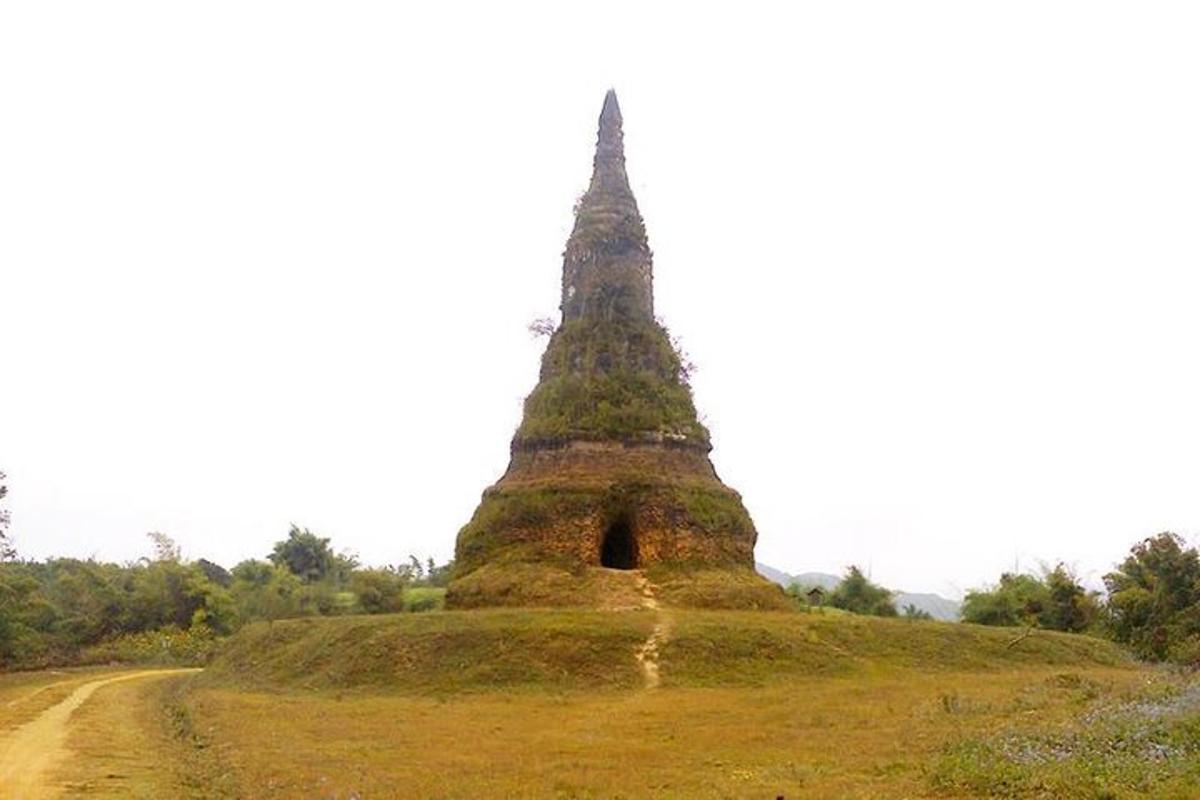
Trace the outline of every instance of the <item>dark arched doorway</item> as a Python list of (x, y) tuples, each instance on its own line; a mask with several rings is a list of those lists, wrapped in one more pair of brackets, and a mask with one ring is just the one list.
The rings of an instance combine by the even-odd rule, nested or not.
[(624, 570), (635, 569), (638, 565), (638, 557), (636, 541), (629, 519), (622, 515), (609, 525), (605, 532), (601, 545), (601, 565), (605, 567)]

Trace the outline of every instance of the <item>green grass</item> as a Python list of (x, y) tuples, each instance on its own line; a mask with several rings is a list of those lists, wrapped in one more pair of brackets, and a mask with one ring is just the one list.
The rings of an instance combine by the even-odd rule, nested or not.
[(235, 636), (201, 679), (206, 683), (256, 688), (336, 690), (359, 689), (420, 694), (442, 694), (489, 689), (517, 690), (526, 689), (549, 690), (627, 688), (638, 685), (640, 674), (631, 653), (646, 638), (654, 621), (648, 613), (615, 614), (556, 611), (499, 610), (491, 611), (299, 619), (249, 625)]
[(517, 555), (512, 549), (500, 550), (496, 561), (475, 569), (452, 582), (448, 592), (448, 605), (456, 609), (499, 607), (587, 608), (594, 609), (618, 606), (639, 606), (640, 595), (630, 594), (632, 585), (626, 575), (599, 568), (570, 568), (550, 562), (535, 563), (504, 560)]
[(1018, 631), (964, 624), (871, 617), (844, 614), (763, 613), (696, 611), (675, 614), (671, 636), (663, 649), (661, 667), (665, 684), (677, 686), (738, 686), (771, 684), (807, 676), (850, 676), (873, 671), (920, 670), (930, 672), (965, 670), (984, 672), (1026, 666), (1118, 666), (1132, 663), (1128, 655), (1112, 643), (1091, 637), (1043, 632), (1008, 647)]
[(779, 586), (768, 581), (750, 568), (711, 569), (700, 566), (690, 569), (677, 566), (659, 566), (648, 568), (647, 575), (656, 588), (656, 593), (663, 604), (670, 607), (704, 609), (756, 610), (791, 611), (795, 604)]
[(1121, 695), (1107, 697), (1102, 686), (1076, 675), (1056, 675), (1058, 688), (1074, 688), (1087, 704), (1084, 712), (1056, 725), (1012, 726), (986, 735), (966, 737), (947, 746), (930, 771), (930, 784), (941, 792), (989, 797), (1052, 797), (1067, 800), (1097, 800), (1151, 796), (1158, 798), (1195, 798), (1200, 788), (1200, 685), (1193, 674), (1161, 670), (1148, 676), (1144, 683)]
[(604, 505), (605, 497), (601, 492), (564, 490), (557, 488), (534, 488), (528, 489), (486, 492), (471, 519), (458, 533), (456, 545), (455, 572), (457, 576), (463, 576), (484, 565), (505, 562), (533, 561), (554, 562), (553, 555), (537, 545), (538, 536), (533, 536), (533, 541), (526, 541), (530, 534), (594, 513)]
[(445, 604), (446, 589), (442, 587), (412, 587), (405, 589), (403, 596), (405, 611), (412, 612), (435, 611), (443, 609)]

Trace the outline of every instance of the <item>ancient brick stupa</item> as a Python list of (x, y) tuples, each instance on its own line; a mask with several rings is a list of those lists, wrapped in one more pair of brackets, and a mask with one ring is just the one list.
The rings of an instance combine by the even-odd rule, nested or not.
[(477, 511), (458, 535), (455, 576), (447, 599), (451, 605), (603, 603), (607, 570), (646, 569), (653, 580), (696, 602), (713, 605), (771, 605), (778, 594), (752, 573), (755, 529), (737, 493), (721, 483), (709, 459), (710, 435), (698, 419), (680, 356), (654, 314), (652, 259), (644, 225), (626, 175), (621, 114), (615, 93), (609, 91), (603, 104), (591, 183), (577, 206), (575, 223), (564, 253), (560, 326), (553, 334), (543, 357), (539, 383), (525, 401), (523, 420), (512, 441), (510, 465), (502, 478), (485, 492)]

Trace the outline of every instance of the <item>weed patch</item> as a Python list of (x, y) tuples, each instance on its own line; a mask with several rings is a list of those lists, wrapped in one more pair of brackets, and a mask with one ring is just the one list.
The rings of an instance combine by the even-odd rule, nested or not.
[[(1101, 701), (1069, 723), (1056, 729), (1010, 730), (996, 735), (966, 739), (948, 747), (931, 772), (930, 785), (939, 791), (957, 794), (966, 791), (989, 797), (1113, 798), (1151, 795), (1155, 797), (1195, 797), (1200, 790), (1200, 680), (1180, 675), (1159, 676), (1131, 699)], [(1093, 699), (1103, 696), (1099, 684), (1074, 673), (1050, 678), (1052, 686)]]

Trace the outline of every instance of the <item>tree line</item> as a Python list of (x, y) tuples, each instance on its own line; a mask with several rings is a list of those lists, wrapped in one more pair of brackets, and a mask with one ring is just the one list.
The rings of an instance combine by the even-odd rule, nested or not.
[(1106, 592), (1087, 591), (1062, 563), (1038, 576), (1006, 573), (995, 586), (968, 592), (963, 605), (963, 621), (1002, 625), (1016, 625), (1106, 636), (1130, 648), (1140, 658), (1200, 665), (1200, 553), (1175, 533), (1165, 532), (1136, 543), (1124, 560), (1102, 578)]
[[(1166, 532), (1136, 543), (1123, 561), (1103, 577), (1106, 592), (1088, 590), (1063, 562), (1035, 573), (1004, 572), (996, 584), (967, 591), (961, 610), (962, 622), (1090, 634), (1109, 638), (1128, 647), (1143, 659), (1200, 665), (1200, 553), (1180, 536)], [(898, 611), (891, 591), (870, 581), (857, 566), (851, 566), (843, 579), (824, 601), (831, 606), (855, 613), (889, 617), (929, 618), (928, 614), (910, 606)], [(805, 587), (794, 585), (787, 590), (799, 602), (804, 602)]]
[[(134, 649), (162, 647), (164, 642), (198, 651), (247, 622), (313, 615), (373, 614), (438, 608), (452, 567), (410, 557), (406, 563), (382, 567), (365, 567), (352, 555), (334, 553), (329, 540), (294, 525), (265, 558), (245, 560), (228, 570), (209, 560), (186, 561), (174, 541), (162, 533), (151, 533), (152, 555), (126, 565), (71, 558), (19, 560), (8, 534), (10, 517), (2, 502), (7, 494), (4, 473), (0, 472), (0, 666), (60, 664), (122, 652), (101, 647), (105, 642), (128, 641)], [(996, 584), (967, 592), (961, 610), (962, 622), (1092, 634), (1112, 638), (1143, 658), (1200, 665), (1200, 554), (1175, 533), (1162, 533), (1135, 544), (1126, 558), (1103, 578), (1106, 593), (1087, 590), (1063, 563), (1037, 573), (1003, 573)], [(852, 613), (920, 619), (930, 615), (912, 606), (897, 610), (891, 591), (874, 583), (855, 565), (823, 602)], [(803, 586), (792, 585), (788, 590), (798, 603), (807, 604)]]
[(438, 606), (449, 578), (449, 566), (410, 557), (406, 563), (383, 567), (365, 567), (352, 555), (334, 553), (329, 540), (294, 525), (264, 559), (246, 559), (229, 570), (207, 559), (184, 560), (176, 543), (162, 533), (151, 533), (152, 554), (136, 562), (121, 564), (73, 558), (54, 558), (43, 561), (18, 560), (9, 543), (6, 530), (0, 524), (0, 544), (8, 555), (0, 564), (0, 666), (27, 666), (72, 663), (122, 655), (102, 644), (124, 640), (132, 647), (201, 647), (249, 622), (311, 615), (368, 614), (429, 610)]

